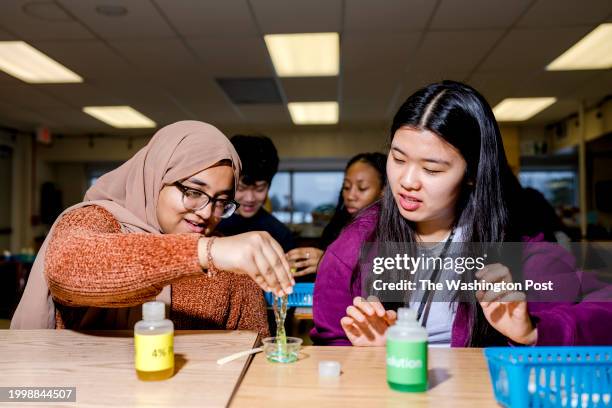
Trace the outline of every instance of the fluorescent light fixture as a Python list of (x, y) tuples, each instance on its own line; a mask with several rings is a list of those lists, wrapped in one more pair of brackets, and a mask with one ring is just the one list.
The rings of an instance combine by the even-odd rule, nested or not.
[(116, 128), (151, 128), (156, 127), (156, 123), (136, 110), (129, 106), (90, 106), (82, 108), (84, 112), (105, 123)]
[(338, 76), (339, 70), (339, 33), (333, 32), (329, 33), (272, 34), (263, 36), (277, 74), (280, 77)]
[(578, 70), (601, 69), (607, 69), (612, 68), (612, 22), (600, 25), (549, 64), (546, 68), (548, 70)]
[(493, 111), (497, 121), (524, 121), (534, 116), (556, 102), (556, 98), (552, 97), (538, 97), (534, 98), (506, 98), (495, 107)]
[(335, 124), (338, 123), (338, 102), (294, 102), (288, 103), (288, 107), (293, 123), (297, 125)]
[(0, 41), (0, 69), (8, 74), (28, 83), (78, 83), (83, 82), (83, 78), (75, 73), (23, 41)]

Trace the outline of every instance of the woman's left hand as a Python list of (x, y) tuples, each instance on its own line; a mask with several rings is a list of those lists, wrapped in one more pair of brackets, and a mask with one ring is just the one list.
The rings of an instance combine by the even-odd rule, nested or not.
[[(499, 332), (517, 344), (534, 345), (537, 341), (537, 328), (535, 328), (528, 313), (526, 298), (525, 293), (518, 291), (490, 291), (477, 291), (476, 296), (482, 308), (485, 316), (491, 325)], [(492, 283), (499, 282), (512, 283), (512, 276), (509, 269), (503, 265), (498, 263), (485, 266), (475, 274), (476, 278)]]
[(311, 247), (304, 247), (291, 250), (287, 253), (287, 258), (292, 269), (292, 271), (295, 270), (294, 275), (298, 277), (317, 272), (318, 265), (323, 255), (323, 251), (317, 248)]

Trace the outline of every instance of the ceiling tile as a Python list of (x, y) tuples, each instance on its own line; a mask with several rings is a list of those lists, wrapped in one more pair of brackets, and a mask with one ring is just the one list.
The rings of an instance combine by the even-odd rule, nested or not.
[(216, 104), (228, 104), (229, 100), (214, 79), (203, 76), (197, 79), (183, 78), (169, 81), (163, 84), (163, 89), (174, 98), (181, 103), (188, 104), (202, 104), (212, 106)]
[(442, 0), (429, 27), (433, 30), (441, 30), (464, 29), (472, 30), (481, 29), (493, 29), (506, 28), (510, 26), (532, 2), (532, 0), (514, 0), (510, 1), (504, 0)]
[[(598, 76), (596, 71), (538, 71), (531, 75), (526, 75), (523, 82), (516, 90), (513, 96), (520, 97), (552, 96), (557, 97), (567, 97), (572, 95), (573, 91), (581, 87), (593, 78)], [(608, 91), (612, 90), (611, 87)]]
[(401, 94), (399, 97), (405, 99), (413, 93), (422, 88), (430, 84), (443, 81), (444, 80), (450, 80), (464, 82), (466, 77), (468, 76), (468, 72), (462, 72), (454, 71), (449, 69), (443, 70), (433, 67), (429, 70), (410, 71), (405, 77)]
[(345, 8), (344, 33), (350, 33), (354, 31), (365, 31), (369, 32), (376, 31), (387, 32), (420, 31), (425, 28), (433, 10), (436, 2), (428, 0), (388, 0), (382, 1), (360, 0), (349, 0), (345, 2)]
[(393, 70), (399, 73), (403, 72), (407, 67), (409, 62), (414, 58), (414, 52), (421, 34), (419, 33), (350, 33), (341, 37), (341, 70), (344, 73), (379, 70)]
[(516, 29), (511, 31), (498, 45), (478, 69), (482, 71), (530, 71), (538, 69), (544, 70), (545, 66), (575, 43), (591, 30), (587, 25), (578, 27), (539, 29)]
[(0, 83), (0, 93), (4, 101), (9, 101), (12, 105), (25, 108), (42, 108), (65, 107), (64, 103), (63, 103), (52, 96), (44, 92), (44, 90), (39, 87), (23, 83), (17, 84)]
[(173, 27), (183, 36), (204, 36), (208, 38), (243, 36), (253, 36), (258, 34), (246, 0), (226, 0), (213, 2), (198, 0), (155, 0), (164, 14), (168, 17)]
[(385, 114), (385, 105), (373, 102), (345, 102), (341, 105), (340, 112), (340, 121), (343, 125), (345, 123), (356, 124), (385, 125), (391, 124)]
[(299, 101), (333, 101), (338, 100), (338, 77), (311, 77), (307, 78), (281, 78), (280, 80), (288, 102)]
[(263, 124), (275, 126), (280, 125), (289, 125), (292, 123), (286, 106), (274, 104), (274, 105), (263, 104), (261, 105), (241, 105), (239, 109), (245, 119), (245, 123), (248, 125), (261, 125)]
[(456, 72), (469, 72), (473, 70), (478, 62), (489, 52), (495, 43), (503, 34), (503, 30), (484, 30), (480, 31), (444, 31), (428, 32), (413, 59), (410, 70), (421, 71)]
[(206, 70), (214, 77), (258, 77), (262, 76), (267, 77), (274, 75), (272, 64), (262, 37), (245, 37), (243, 38), (220, 38), (216, 39), (200, 38), (190, 38), (186, 40), (199, 57)]
[(612, 70), (593, 72), (593, 76), (579, 87), (573, 90), (567, 96), (572, 96), (577, 100), (585, 100), (587, 106), (590, 105), (596, 104), (606, 97), (612, 95)]
[(492, 73), (478, 72), (465, 79), (467, 83), (472, 86), (484, 96), (492, 107), (505, 98), (512, 96), (521, 84), (524, 78), (520, 75), (516, 75), (514, 72), (508, 71), (510, 72), (500, 72)]
[(38, 126), (43, 125), (52, 126), (58, 124), (50, 115), (43, 115), (37, 110), (18, 107), (12, 104), (0, 101), (0, 123), (4, 126), (13, 127), (28, 130), (32, 130)]
[(85, 83), (83, 84), (47, 84), (38, 86), (38, 89), (42, 90), (47, 94), (62, 102), (66, 105), (77, 109), (86, 106), (95, 106), (118, 105), (122, 104), (121, 99), (114, 95), (108, 92), (108, 89)]
[(525, 122), (521, 122), (521, 125), (537, 125), (535, 124), (544, 125), (553, 123), (577, 112), (578, 106), (576, 101), (561, 99), (556, 102), (552, 105), (539, 113)]
[(171, 81), (175, 78), (187, 78), (191, 77), (195, 80), (206, 72), (204, 65), (199, 62), (196, 55), (190, 51), (180, 39), (159, 39), (154, 41), (142, 40), (125, 40), (109, 41), (109, 44), (129, 61), (133, 65), (140, 68), (144, 74), (148, 77)]
[(45, 109), (43, 114), (50, 117), (55, 121), (55, 125), (50, 126), (52, 131), (67, 131), (73, 133), (81, 129), (85, 132), (101, 132), (110, 131), (114, 128), (94, 118), (78, 109), (70, 108), (60, 108), (56, 109)]
[(125, 61), (103, 42), (95, 40), (85, 41), (36, 41), (31, 44), (38, 49), (84, 78), (84, 80), (95, 79), (138, 78), (139, 74), (132, 65)]
[(342, 92), (341, 102), (345, 103), (373, 103), (384, 107), (392, 98), (402, 78), (401, 73), (396, 71), (380, 70), (375, 71), (349, 72), (343, 75), (341, 88)]
[(12, 41), (18, 39), (14, 35), (4, 30), (0, 29), (0, 41)]
[(210, 123), (218, 127), (228, 125), (235, 126), (245, 123), (241, 113), (238, 108), (227, 102), (210, 104), (212, 103), (195, 102), (185, 103), (185, 107), (194, 114), (194, 119)]
[(331, 32), (339, 32), (341, 28), (341, 21), (342, 13), (340, 0), (285, 0), (281, 1), (273, 0), (250, 0), (251, 4), (260, 29), (263, 34), (274, 33)]
[[(112, 1), (101, 2), (97, 0), (58, 0), (66, 9), (87, 27), (104, 39), (145, 38), (164, 38), (176, 36), (174, 32), (150, 0)], [(99, 5), (112, 5), (121, 6), (127, 8), (127, 14), (120, 16), (107, 16), (95, 11)]]
[(537, 28), (597, 24), (604, 21), (612, 12), (612, 2), (609, 0), (589, 0), (585, 1), (567, 0), (538, 0), (529, 10), (523, 18), (518, 22), (517, 27), (522, 28)]
[(61, 7), (51, 2), (30, 2), (10, 0), (2, 2), (0, 16), (0, 26), (11, 33), (26, 41), (35, 40), (63, 40), (86, 39), (94, 38), (94, 35), (91, 33), (76, 20), (68, 14), (63, 11)]

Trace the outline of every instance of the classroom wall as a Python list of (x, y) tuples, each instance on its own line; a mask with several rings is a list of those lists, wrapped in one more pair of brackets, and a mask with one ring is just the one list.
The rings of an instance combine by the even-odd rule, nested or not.
[[(612, 159), (612, 133), (587, 144), (587, 153), (589, 160), (590, 168), (588, 169), (589, 193), (588, 201), (590, 210), (596, 209), (596, 194), (595, 187), (598, 182), (603, 181), (608, 181), (612, 180), (612, 166), (610, 166)], [(597, 209), (598, 222), (608, 230), (612, 230), (612, 212), (605, 212), (598, 208)]]
[[(359, 153), (376, 151), (387, 152), (389, 140), (388, 129), (365, 129), (363, 130), (341, 131), (295, 131), (291, 133), (284, 133), (280, 131), (266, 133), (273, 141), (282, 159), (308, 159), (320, 157), (335, 158), (349, 158)], [(124, 161), (145, 145), (150, 137), (133, 138), (131, 143), (126, 139), (121, 138), (99, 137), (91, 138), (79, 136), (55, 138), (52, 145), (37, 145), (37, 160), (44, 162), (73, 162)], [(519, 137), (520, 133), (517, 127), (502, 127), (501, 131), (509, 161), (517, 166), (519, 162)], [(235, 132), (226, 131), (229, 136)]]
[[(598, 107), (587, 109), (585, 113), (585, 140), (590, 141), (594, 140), (606, 134), (612, 132), (612, 100), (608, 100)], [(555, 151), (578, 145), (580, 141), (580, 127), (578, 121), (578, 117), (576, 116), (559, 123), (560, 129), (552, 128), (548, 131), (550, 139), (552, 143), (552, 150)]]
[(14, 145), (12, 167), (11, 208), (11, 224), (12, 232), (10, 246), (10, 250), (14, 253), (19, 252), (21, 248), (28, 247), (33, 247), (33, 242), (34, 230), (31, 225), (33, 190), (32, 186), (34, 185), (33, 174), (33, 151), (32, 136), (24, 134), (17, 134), (15, 138)]
[(3, 192), (0, 196), (0, 231), (0, 246), (0, 251), (10, 248), (10, 242), (11, 234), (7, 231), (12, 227), (11, 222), (11, 195), (6, 193), (12, 190), (12, 168), (14, 143), (10, 134), (1, 130), (0, 131), (0, 192)]

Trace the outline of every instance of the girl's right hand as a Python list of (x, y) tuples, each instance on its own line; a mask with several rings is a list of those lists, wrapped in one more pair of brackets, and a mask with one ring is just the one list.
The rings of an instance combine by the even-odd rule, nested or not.
[[(211, 248), (211, 255), (217, 269), (248, 274), (264, 291), (271, 292), (278, 296), (284, 296), (292, 293), (295, 282), (290, 272), (290, 268), (281, 246), (267, 232), (259, 231), (254, 231), (227, 237), (216, 237)], [(209, 238), (203, 236), (198, 243), (198, 250), (201, 267), (207, 268), (208, 264), (206, 248)]]
[(372, 297), (367, 300), (360, 297), (355, 297), (352, 305), (347, 308), (347, 315), (341, 319), (340, 323), (347, 337), (353, 346), (384, 346), (386, 342), (386, 332), (389, 326), (393, 325), (397, 319), (397, 315), (395, 311), (391, 310), (386, 311), (378, 299)]

